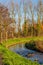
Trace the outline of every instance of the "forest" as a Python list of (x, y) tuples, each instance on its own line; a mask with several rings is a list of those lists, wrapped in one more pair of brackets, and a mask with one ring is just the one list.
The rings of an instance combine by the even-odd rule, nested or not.
[(0, 0), (0, 65), (43, 65), (43, 0)]
[(0, 3), (0, 42), (3, 42), (1, 41), (6, 40), (10, 38), (14, 38), (17, 37), (15, 38), (21, 37), (19, 38), (24, 37), (28, 37), (39, 36), (43, 36), (43, 1), (42, 0), (38, 0), (38, 3), (37, 4), (33, 4), (31, 0), (29, 1), (30, 0), (26, 1), (28, 0), (23, 1), (25, 0), (20, 1), (20, 4), (16, 3), (16, 5), (13, 0), (11, 0), (10, 5), (9, 3), (9, 7), (5, 6), (4, 5)]

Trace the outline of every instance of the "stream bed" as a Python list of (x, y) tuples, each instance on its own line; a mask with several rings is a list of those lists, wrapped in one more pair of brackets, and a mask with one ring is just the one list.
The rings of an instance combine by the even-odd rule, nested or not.
[(32, 50), (25, 48), (25, 44), (17, 44), (13, 46), (12, 45), (9, 49), (14, 52), (15, 52), (20, 55), (30, 60), (35, 61), (36, 61), (42, 65), (43, 63), (43, 53), (33, 50)]

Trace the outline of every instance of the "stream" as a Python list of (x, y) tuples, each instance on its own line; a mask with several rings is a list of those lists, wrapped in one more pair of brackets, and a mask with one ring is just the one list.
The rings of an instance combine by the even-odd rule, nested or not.
[(33, 61), (37, 61), (38, 63), (43, 64), (43, 53), (33, 50), (32, 50), (25, 48), (25, 44), (17, 44), (15, 45), (10, 47), (9, 49), (14, 52), (15, 52), (20, 55), (28, 59)]

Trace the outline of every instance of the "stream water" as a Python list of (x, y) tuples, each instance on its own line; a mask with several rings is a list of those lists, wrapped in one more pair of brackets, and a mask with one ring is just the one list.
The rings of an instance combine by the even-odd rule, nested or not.
[(43, 53), (35, 51), (36, 50), (32, 50), (25, 48), (25, 44), (17, 44), (15, 45), (10, 47), (9, 49), (14, 52), (15, 52), (20, 55), (28, 59), (33, 61), (37, 61), (38, 63), (43, 64)]

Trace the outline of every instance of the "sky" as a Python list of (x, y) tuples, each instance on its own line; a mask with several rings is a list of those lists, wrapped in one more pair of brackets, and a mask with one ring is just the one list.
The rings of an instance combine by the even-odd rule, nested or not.
[[(9, 4), (11, 0), (0, 0), (0, 4), (1, 3), (6, 6), (9, 6)], [(38, 3), (38, 0), (32, 0), (33, 5)], [(19, 3), (20, 5), (20, 0), (14, 0), (15, 3)], [(24, 1), (25, 1), (26, 0), (24, 0)], [(27, 0), (27, 1), (28, 1), (29, 0)], [(16, 16), (16, 18), (17, 18), (17, 17)]]
[[(5, 5), (7, 4), (12, 0), (0, 0), (0, 4), (1, 3)], [(37, 0), (32, 0), (33, 4), (37, 3), (39, 1)], [(19, 3), (21, 1), (19, 0), (14, 0), (14, 1)], [(24, 1), (25, 1), (26, 0), (24, 0)], [(27, 1), (28, 1), (29, 0), (27, 0)]]
[[(0, 0), (0, 3), (4, 5), (9, 7), (10, 1), (12, 0)], [(31, 0), (33, 4), (34, 5), (38, 3), (38, 0)], [(20, 1), (22, 0), (13, 0), (14, 2), (20, 4)], [(37, 19), (36, 16), (35, 19)], [(30, 0), (27, 0), (28, 1)], [(25, 0), (24, 0), (24, 1), (25, 1)], [(43, 1), (43, 0), (42, 0), (42, 1)]]

